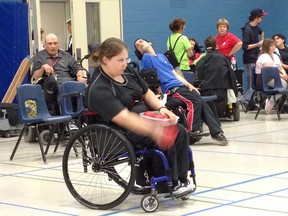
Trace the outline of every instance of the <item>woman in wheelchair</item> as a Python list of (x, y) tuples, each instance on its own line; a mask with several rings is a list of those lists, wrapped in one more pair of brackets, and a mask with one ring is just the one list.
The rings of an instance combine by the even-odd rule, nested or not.
[[(148, 87), (147, 83), (131, 68), (126, 66), (130, 60), (128, 57), (128, 47), (124, 42), (116, 38), (109, 38), (100, 45), (98, 61), (100, 62), (100, 66), (96, 68), (91, 78), (85, 94), (85, 102), (89, 110), (96, 112), (104, 122), (115, 124), (124, 132), (126, 137), (133, 143), (137, 143), (137, 146), (147, 147), (156, 145), (159, 148), (166, 154), (171, 171), (171, 175), (173, 187), (172, 195), (176, 196), (185, 193), (192, 192), (196, 185), (187, 181), (187, 174), (189, 167), (189, 153), (188, 136), (184, 127), (177, 123), (177, 116), (163, 106), (155, 95)], [(157, 110), (160, 114), (169, 116), (170, 122), (173, 126), (166, 126), (141, 117), (139, 113), (149, 110)]]
[[(169, 62), (167, 58), (162, 54), (156, 53), (153, 47), (151, 42), (141, 38), (134, 41), (135, 53), (139, 60), (143, 59), (142, 60), (142, 65), (143, 69), (156, 68), (157, 70), (157, 75), (160, 80), (163, 93), (166, 93), (172, 97), (169, 98), (177, 98), (184, 102), (187, 107), (188, 112), (187, 115), (187, 119), (190, 131), (195, 132), (200, 130), (201, 120), (205, 122), (209, 128), (212, 138), (222, 145), (227, 145), (228, 142), (221, 128), (219, 120), (213, 113), (208, 105), (201, 97), (199, 92), (197, 88), (196, 88), (182, 77), (176, 73), (172, 66)], [(168, 101), (166, 105), (170, 107), (169, 102), (173, 108), (172, 102), (173, 100)]]

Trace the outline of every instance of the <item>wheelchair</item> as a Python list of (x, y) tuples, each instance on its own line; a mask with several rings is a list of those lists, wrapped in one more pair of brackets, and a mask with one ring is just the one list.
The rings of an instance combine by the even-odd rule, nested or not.
[[(203, 127), (203, 121), (200, 126), (199, 131), (195, 132), (190, 131), (186, 113), (187, 113), (187, 106), (181, 99), (168, 96), (166, 101), (164, 102), (168, 109), (170, 109), (173, 113), (179, 117), (179, 121), (178, 122), (184, 126), (187, 130), (189, 135), (189, 143), (190, 145), (194, 144), (202, 139), (202, 137), (210, 136), (210, 132), (204, 132)], [(156, 69), (154, 68), (142, 70), (143, 71), (139, 72), (139, 66), (136, 62), (132, 62), (130, 63), (133, 68), (140, 73), (141, 77), (147, 82), (152, 92), (159, 96), (159, 99), (163, 98), (163, 93), (161, 92), (160, 85), (160, 81), (156, 73)], [(191, 81), (192, 77), (194, 81), (194, 73), (187, 72), (183, 72), (184, 76), (186, 80)], [(215, 96), (204, 96), (206, 97), (201, 97), (206, 101), (213, 101), (218, 98)], [(185, 76), (186, 74), (189, 76)], [(193, 77), (190, 76), (193, 75)]]
[(210, 90), (208, 94), (201, 90), (201, 85), (203, 82), (203, 80), (200, 80), (195, 77), (195, 73), (193, 72), (183, 72), (184, 77), (188, 82), (193, 83), (193, 85), (199, 89), (201, 93), (204, 93), (202, 97), (205, 101), (205, 97), (217, 96), (215, 98), (207, 100), (207, 102), (215, 115), (222, 119), (228, 118), (234, 121), (239, 121), (240, 119), (240, 104), (239, 99), (240, 99), (243, 92), (242, 85), (239, 83), (242, 83), (242, 76), (243, 70), (241, 69), (235, 69), (234, 73), (235, 73), (236, 78), (237, 92), (236, 98), (236, 102), (231, 103), (223, 104), (218, 105), (220, 100), (218, 99), (223, 98), (225, 98), (228, 90), (223, 90), (224, 92), (220, 90), (215, 89), (211, 91)]
[[(159, 194), (157, 188), (157, 184), (166, 183), (172, 192), (172, 183), (171, 178), (168, 174), (169, 167), (167, 159), (163, 152), (157, 149), (138, 148), (129, 141), (119, 129), (105, 124), (97, 123), (82, 128), (71, 138), (66, 147), (63, 156), (62, 167), (65, 184), (72, 195), (78, 202), (87, 207), (93, 209), (105, 210), (113, 208), (122, 203), (127, 198), (130, 193), (144, 195), (141, 201), (141, 207), (146, 212), (155, 212), (159, 206), (159, 199), (162, 195), (165, 198), (173, 196), (169, 193)], [(156, 177), (154, 176), (150, 178), (146, 172), (142, 173), (139, 168), (141, 163), (147, 155), (151, 154), (152, 152), (163, 161), (165, 175)], [(191, 149), (189, 153), (190, 164), (189, 168), (190, 176), (195, 187), (194, 191), (184, 194), (179, 197), (172, 197), (173, 199), (180, 198), (186, 201), (196, 189), (196, 183), (192, 153)], [(139, 174), (146, 177), (148, 183), (143, 186), (137, 184), (137, 177)]]

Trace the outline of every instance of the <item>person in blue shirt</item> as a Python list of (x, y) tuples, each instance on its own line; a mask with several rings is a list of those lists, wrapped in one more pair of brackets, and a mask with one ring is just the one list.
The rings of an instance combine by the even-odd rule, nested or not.
[(192, 84), (187, 81), (175, 71), (164, 54), (156, 53), (152, 45), (152, 43), (145, 39), (139, 38), (134, 42), (135, 52), (139, 60), (142, 60), (142, 65), (143, 69), (156, 68), (157, 70), (157, 75), (160, 80), (162, 92), (167, 93), (170, 97), (177, 98), (184, 102), (187, 108), (187, 119), (189, 126), (190, 131), (197, 131), (200, 129), (201, 119), (205, 122), (209, 128), (212, 138), (218, 142), (222, 145), (227, 145), (228, 142), (221, 128), (219, 121), (210, 108), (206, 102), (202, 99), (198, 90)]

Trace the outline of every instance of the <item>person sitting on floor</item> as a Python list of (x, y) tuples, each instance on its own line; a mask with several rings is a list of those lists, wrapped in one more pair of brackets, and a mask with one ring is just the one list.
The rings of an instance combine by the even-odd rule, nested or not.
[(188, 82), (174, 70), (172, 65), (169, 62), (165, 55), (161, 54), (156, 54), (151, 42), (141, 38), (139, 38), (134, 42), (135, 52), (139, 59), (142, 59), (142, 65), (143, 69), (156, 68), (157, 70), (157, 75), (160, 80), (163, 93), (166, 93), (172, 97), (177, 98), (184, 102), (188, 109), (187, 119), (188, 121), (190, 131), (196, 131), (200, 129), (201, 119), (205, 122), (209, 128), (212, 138), (218, 142), (223, 145), (227, 145), (228, 142), (221, 128), (219, 120), (215, 116), (211, 110), (208, 105), (201, 97), (198, 89)]

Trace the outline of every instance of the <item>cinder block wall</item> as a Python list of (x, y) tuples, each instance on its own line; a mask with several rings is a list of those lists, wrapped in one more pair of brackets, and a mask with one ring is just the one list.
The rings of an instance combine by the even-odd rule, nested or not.
[[(182, 17), (186, 19), (186, 28), (184, 34), (189, 37), (194, 37), (201, 45), (208, 35), (217, 35), (216, 23), (219, 18), (226, 18), (230, 24), (230, 32), (236, 34), (241, 40), (242, 36), (240, 28), (247, 22), (251, 9), (259, 7), (270, 14), (264, 18), (264, 20), (261, 25), (265, 33), (265, 37), (271, 37), (275, 32), (280, 32), (288, 37), (288, 28), (286, 27), (288, 22), (288, 15), (287, 11), (288, 5), (288, 1), (278, 0), (256, 0), (252, 1), (248, 0), (162, 0), (123, 0), (123, 12), (124, 40), (129, 45), (130, 51), (130, 56), (135, 59), (133, 43), (136, 38), (143, 37), (152, 41), (157, 51), (163, 53), (166, 49), (166, 42), (170, 32), (168, 25), (175, 17)], [(242, 57), (242, 50), (240, 50), (237, 55), (239, 66), (243, 68)]]

